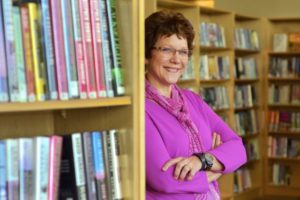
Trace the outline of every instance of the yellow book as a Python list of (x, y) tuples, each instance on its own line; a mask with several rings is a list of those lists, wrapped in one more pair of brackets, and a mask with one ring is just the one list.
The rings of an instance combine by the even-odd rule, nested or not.
[(39, 27), (40, 15), (37, 8), (37, 4), (33, 3), (27, 3), (27, 4), (29, 15), (30, 34), (31, 38), (32, 53), (33, 59), (34, 77), (36, 93), (36, 99), (39, 101), (44, 101), (45, 99), (45, 75), (44, 77), (45, 68), (44, 64), (42, 61), (41, 53), (42, 49), (40, 43), (40, 39), (39, 35), (40, 32)]

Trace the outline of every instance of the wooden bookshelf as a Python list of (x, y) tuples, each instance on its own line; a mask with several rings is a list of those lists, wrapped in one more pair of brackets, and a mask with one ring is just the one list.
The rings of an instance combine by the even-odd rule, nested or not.
[(126, 161), (120, 163), (122, 170), (122, 174), (124, 199), (133, 199), (138, 200), (145, 199), (145, 174), (144, 151), (144, 51), (144, 2), (137, 0), (130, 0), (126, 1), (116, 1), (117, 5), (117, 19), (120, 30), (120, 41), (121, 53), (123, 64), (126, 92), (125, 96), (112, 98), (93, 99), (83, 100), (53, 101), (22, 103), (0, 103), (0, 128), (1, 132), (0, 137), (2, 139), (24, 137), (60, 135), (69, 134), (76, 132), (100, 130), (115, 129), (123, 128), (127, 130), (126, 135), (121, 136), (124, 144), (122, 151), (126, 152)]
[[(283, 196), (287, 196), (291, 198), (300, 196), (300, 181), (295, 177), (299, 176), (299, 170), (300, 163), (298, 158), (267, 157), (264, 167), (265, 174), (264, 181), (264, 193), (267, 195)], [(300, 32), (300, 18), (275, 18), (273, 19), (267, 19), (265, 23), (266, 30), (266, 40), (267, 44), (266, 59), (266, 77), (268, 77), (265, 84), (266, 84), (265, 88), (268, 89), (272, 84), (279, 85), (299, 85), (299, 78), (295, 76), (296, 77), (284, 77), (286, 76), (278, 77), (272, 77), (269, 72), (269, 68), (271, 65), (272, 59), (290, 59), (293, 57), (300, 57), (300, 51), (289, 51), (289, 49), (284, 52), (273, 52), (273, 35), (276, 33), (285, 33), (287, 34), (295, 32)], [(293, 104), (289, 102), (285, 103), (267, 103), (265, 108), (266, 112), (266, 120), (267, 124), (270, 122), (269, 115), (271, 111), (286, 112), (300, 112), (300, 104)], [(290, 177), (289, 185), (274, 185), (273, 182), (274, 175), (273, 168), (273, 164), (278, 164), (283, 165), (288, 167), (288, 172), (286, 172)], [(270, 130), (267, 127), (265, 138), (265, 145), (269, 143), (267, 138), (270, 136), (275, 137), (282, 137), (289, 138), (297, 140), (299, 139), (297, 132), (287, 131), (274, 130)], [(268, 102), (269, 96), (272, 94), (268, 93), (268, 97), (266, 98), (266, 102)], [(266, 151), (264, 155), (268, 155)]]

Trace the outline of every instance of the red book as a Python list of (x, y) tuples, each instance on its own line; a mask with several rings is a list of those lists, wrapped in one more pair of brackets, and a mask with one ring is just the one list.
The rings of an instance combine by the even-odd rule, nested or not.
[(96, 85), (98, 97), (105, 97), (107, 96), (106, 92), (105, 81), (104, 66), (102, 48), (102, 44), (100, 18), (99, 9), (100, 7), (99, 0), (89, 0), (90, 8), (91, 26), (93, 43), (94, 63), (95, 75), (96, 81)]
[(91, 98), (97, 98), (96, 87), (95, 73), (94, 66), (94, 60), (93, 49), (92, 40), (91, 25), (90, 21), (89, 4), (89, 0), (78, 0), (79, 2), (79, 6), (80, 20), (82, 37), (83, 45), (83, 51), (85, 68), (87, 84), (87, 89), (88, 97)]

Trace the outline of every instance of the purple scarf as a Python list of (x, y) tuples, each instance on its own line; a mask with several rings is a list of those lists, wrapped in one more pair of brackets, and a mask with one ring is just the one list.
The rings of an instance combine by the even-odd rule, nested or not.
[[(181, 91), (176, 84), (172, 85), (171, 98), (166, 97), (160, 94), (158, 90), (155, 88), (146, 80), (145, 86), (146, 90), (145, 94), (147, 98), (155, 102), (175, 117), (179, 122), (187, 133), (189, 141), (189, 154), (192, 155), (193, 153), (204, 152), (204, 148), (199, 135), (199, 131), (196, 126), (192, 120), (186, 105), (185, 98)], [(218, 190), (216, 185), (210, 182), (209, 187), (209, 191), (205, 194), (196, 194), (195, 197), (196, 200), (216, 200), (220, 199)]]

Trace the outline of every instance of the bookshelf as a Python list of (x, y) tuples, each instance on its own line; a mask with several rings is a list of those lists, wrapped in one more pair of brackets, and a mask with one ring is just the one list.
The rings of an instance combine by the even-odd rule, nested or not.
[(0, 127), (1, 132), (0, 139), (41, 136), (60, 135), (86, 131), (114, 129), (118, 129), (123, 128), (127, 130), (126, 135), (121, 135), (122, 144), (122, 151), (126, 153), (126, 158), (121, 162), (122, 174), (122, 187), (125, 199), (145, 199), (144, 150), (144, 50), (144, 2), (137, 0), (128, 0), (126, 1), (116, 1), (117, 18), (117, 22), (119, 26), (121, 53), (124, 74), (126, 93), (121, 97), (92, 99), (83, 100), (75, 99), (63, 101), (47, 101), (19, 103), (0, 103), (0, 118), (1, 122)]
[[(266, 120), (269, 127), (266, 127), (265, 145), (269, 146), (264, 153), (267, 157), (264, 171), (266, 171), (264, 179), (264, 191), (266, 195), (271, 195), (295, 197), (299, 197), (299, 193), (300, 183), (298, 179), (299, 173), (300, 160), (293, 152), (293, 147), (289, 145), (298, 143), (300, 136), (297, 126), (299, 122), (295, 120), (300, 109), (299, 105), (293, 89), (299, 87), (299, 80), (297, 73), (295, 73), (293, 61), (299, 57), (299, 51), (289, 49), (289, 41), (288, 37), (290, 33), (300, 33), (300, 18), (274, 18), (266, 20), (267, 35), (266, 70), (266, 75), (267, 79), (265, 88), (268, 89), (268, 95), (266, 109)], [(279, 33), (284, 35), (280, 38), (284, 40), (275, 42), (274, 35)], [(287, 121), (283, 118), (287, 115)], [(293, 123), (290, 121), (293, 115)], [(277, 92), (279, 92), (277, 97), (275, 96)], [(288, 125), (283, 126), (284, 122)], [(277, 143), (278, 148), (274, 147)], [(285, 98), (284, 96), (290, 97)]]

